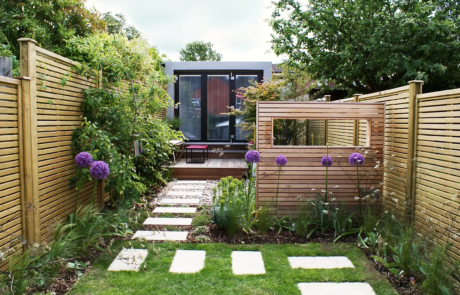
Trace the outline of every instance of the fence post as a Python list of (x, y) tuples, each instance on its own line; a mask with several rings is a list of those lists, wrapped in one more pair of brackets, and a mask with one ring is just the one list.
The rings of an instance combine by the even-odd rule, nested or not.
[[(328, 131), (328, 124), (327, 120), (324, 120), (324, 141), (325, 145), (328, 143), (327, 139)], [(325, 102), (330, 102), (331, 95), (324, 95), (324, 98)]]
[(422, 94), (422, 89), (423, 81), (419, 80), (409, 81), (409, 89), (408, 123), (408, 135), (407, 156), (406, 169), (407, 167), (406, 178), (406, 222), (410, 225), (413, 221), (413, 215), (415, 208), (415, 182), (416, 160), (416, 151), (417, 145), (416, 141), (417, 135), (417, 129), (418, 123), (416, 94)]
[(18, 40), (20, 44), (20, 71), (22, 78), (22, 114), (23, 136), (22, 140), (23, 144), (24, 181), (23, 181), (25, 189), (24, 200), (25, 201), (22, 205), (22, 210), (26, 220), (25, 226), (26, 236), (26, 241), (30, 244), (41, 241), (39, 210), (38, 164), (37, 122), (36, 89), (36, 41), (28, 38), (22, 38)]
[[(353, 123), (353, 146), (358, 146), (359, 144), (359, 120), (354, 120)], [(363, 94), (354, 94), (354, 101), (355, 103), (359, 102), (359, 96)]]

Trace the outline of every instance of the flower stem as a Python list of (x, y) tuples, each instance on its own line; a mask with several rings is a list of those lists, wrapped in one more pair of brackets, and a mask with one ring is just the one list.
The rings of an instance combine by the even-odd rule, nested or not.
[(360, 189), (359, 174), (359, 166), (360, 165), (356, 164), (357, 170), (357, 183), (358, 193), (359, 203), (359, 207), (361, 222), (363, 221), (362, 206), (360, 193)]
[(328, 170), (329, 162), (328, 149), (328, 145), (326, 142), (326, 152), (327, 150), (326, 157), (326, 184), (325, 193), (324, 202), (327, 202), (328, 186)]
[(93, 190), (92, 199), (92, 204), (94, 208), (95, 202), (95, 195), (98, 182), (98, 180), (95, 180), (95, 182)]
[(279, 190), (279, 184), (281, 169), (281, 164), (279, 167), (278, 177), (277, 186), (276, 196), (275, 203), (275, 217), (277, 213), (278, 194)]
[(79, 190), (77, 190), (76, 201), (75, 206), (74, 213), (75, 219), (77, 215), (78, 198), (79, 196)]

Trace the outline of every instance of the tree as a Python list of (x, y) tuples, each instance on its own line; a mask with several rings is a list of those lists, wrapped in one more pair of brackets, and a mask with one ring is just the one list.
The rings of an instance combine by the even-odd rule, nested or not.
[(124, 15), (122, 14), (115, 14), (114, 16), (110, 13), (112, 12), (107, 12), (105, 13), (104, 14), (103, 19), (107, 24), (107, 30), (109, 34), (122, 34), (124, 35), (130, 40), (141, 37), (141, 33), (133, 26), (126, 26), (126, 19)]
[(288, 58), (285, 62), (289, 65), (306, 71), (312, 75), (312, 79), (322, 82), (333, 81), (339, 87), (346, 89), (351, 93), (363, 93), (379, 91), (404, 85), (410, 80), (425, 80), (424, 91), (431, 91), (460, 87), (460, 5), (457, 1), (449, 0), (420, 1), (412, 0), (349, 0), (311, 0), (304, 6), (293, 0), (277, 0), (270, 23), (273, 30), (272, 39), (272, 48), (277, 55), (287, 54)]
[(202, 41), (195, 41), (187, 44), (185, 48), (180, 50), (180, 60), (183, 61), (220, 61), (223, 56), (216, 51), (212, 49), (214, 45), (210, 42), (206, 43)]
[(19, 44), (16, 39), (23, 38), (31, 38), (35, 39), (40, 47), (59, 53), (65, 44), (65, 40), (75, 36), (85, 37), (96, 32), (96, 31), (105, 29), (105, 23), (97, 12), (90, 10), (85, 7), (85, 0), (24, 0), (20, 1), (14, 0), (4, 0), (0, 2), (0, 43), (6, 45), (16, 57), (19, 57)]

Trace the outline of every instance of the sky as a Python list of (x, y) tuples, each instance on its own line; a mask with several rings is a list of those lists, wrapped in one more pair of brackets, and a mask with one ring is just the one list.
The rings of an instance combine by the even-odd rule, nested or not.
[(266, 21), (270, 16), (273, 8), (270, 0), (87, 0), (87, 6), (96, 8), (101, 13), (110, 11), (112, 14), (121, 13), (127, 18), (127, 24), (135, 26), (151, 44), (156, 46), (162, 54), (166, 54), (171, 61), (179, 61), (179, 52), (187, 43), (197, 40), (213, 43), (216, 51), (222, 54), (222, 61), (270, 61), (274, 63), (281, 62), (283, 58), (275, 55), (270, 49), (271, 29)]

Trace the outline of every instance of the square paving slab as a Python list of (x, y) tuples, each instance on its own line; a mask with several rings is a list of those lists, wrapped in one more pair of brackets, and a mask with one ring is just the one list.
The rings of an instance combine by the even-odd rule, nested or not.
[(301, 292), (301, 295), (376, 295), (371, 286), (367, 283), (352, 283), (346, 282), (348, 283), (298, 283), (297, 285)]
[(198, 190), (200, 191), (169, 191), (167, 194), (167, 196), (199, 196), (203, 195), (203, 190)]
[(139, 238), (144, 239), (148, 241), (154, 241), (152, 240), (163, 241), (167, 240), (176, 241), (183, 241), (187, 240), (188, 231), (148, 231), (140, 230), (136, 232), (132, 238), (133, 239)]
[(143, 224), (146, 225), (191, 225), (193, 218), (147, 218), (144, 222)]
[(120, 252), (111, 264), (108, 269), (108, 271), (139, 271), (140, 266), (145, 260), (148, 254), (148, 250), (144, 249), (124, 249), (120, 251)]
[(180, 181), (182, 180), (178, 181), (177, 180), (176, 184), (205, 184), (208, 182), (206, 181)]
[(179, 204), (179, 205), (186, 204), (199, 205), (200, 201), (200, 199), (162, 199), (161, 202), (161, 204), (172, 204), (170, 205)]
[(197, 208), (193, 207), (194, 208), (178, 207), (156, 207), (153, 212), (154, 213), (192, 213), (196, 213)]
[(328, 257), (288, 257), (289, 263), (293, 269), (297, 268), (310, 269), (323, 269), (346, 268), (354, 268), (354, 266), (348, 258), (344, 256), (332, 256)]
[(233, 251), (231, 257), (232, 255), (232, 269), (234, 274), (238, 275), (242, 275), (253, 274), (251, 275), (265, 274), (265, 270), (261, 252), (257, 251)]
[(173, 273), (196, 273), (203, 269), (205, 264), (205, 259), (206, 251), (196, 250), (177, 250), (172, 263), (169, 271)]

